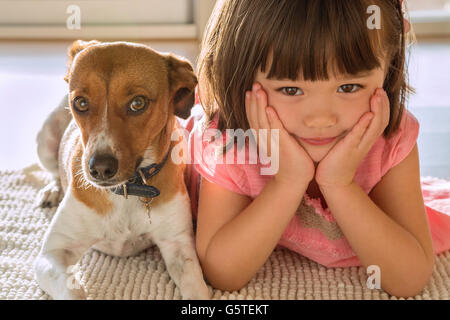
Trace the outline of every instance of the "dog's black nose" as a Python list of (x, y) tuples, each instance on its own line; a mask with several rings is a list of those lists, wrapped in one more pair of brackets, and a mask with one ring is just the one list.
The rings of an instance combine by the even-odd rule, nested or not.
[(89, 166), (90, 174), (96, 179), (102, 180), (106, 180), (110, 179), (117, 173), (118, 167), (118, 160), (111, 155), (107, 154), (94, 154), (89, 161)]

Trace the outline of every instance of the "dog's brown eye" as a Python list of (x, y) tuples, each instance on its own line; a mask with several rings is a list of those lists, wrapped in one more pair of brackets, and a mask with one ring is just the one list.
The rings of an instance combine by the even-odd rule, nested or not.
[(130, 105), (130, 109), (135, 112), (141, 111), (141, 110), (145, 108), (146, 104), (146, 99), (142, 96), (137, 96), (131, 101)]
[(78, 97), (74, 99), (73, 104), (74, 108), (78, 111), (80, 112), (84, 112), (88, 111), (89, 107), (88, 101), (83, 97)]

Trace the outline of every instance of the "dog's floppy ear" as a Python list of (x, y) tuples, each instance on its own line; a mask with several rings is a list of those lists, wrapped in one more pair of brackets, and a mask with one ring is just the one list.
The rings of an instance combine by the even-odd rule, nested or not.
[(195, 88), (197, 84), (197, 78), (189, 61), (173, 54), (165, 55), (168, 68), (170, 91), (175, 115), (181, 118), (186, 119), (190, 116), (190, 112), (195, 102)]
[(69, 56), (68, 65), (68, 70), (66, 75), (64, 78), (65, 81), (68, 82), (70, 73), (71, 66), (76, 55), (84, 49), (90, 46), (97, 44), (101, 43), (100, 42), (96, 40), (88, 41), (77, 40), (73, 42), (71, 46), (68, 50), (68, 58)]

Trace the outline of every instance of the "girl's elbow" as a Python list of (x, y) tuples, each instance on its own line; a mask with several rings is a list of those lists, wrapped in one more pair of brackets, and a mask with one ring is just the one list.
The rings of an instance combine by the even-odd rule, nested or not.
[(229, 268), (224, 268), (224, 265), (220, 263), (213, 263), (205, 261), (200, 261), (203, 270), (203, 274), (211, 285), (216, 289), (229, 292), (238, 291), (244, 287), (248, 282), (237, 275)]
[(434, 270), (434, 258), (429, 263), (420, 270), (416, 269), (416, 272), (410, 274), (401, 281), (396, 281), (396, 284), (384, 290), (393, 296), (404, 298), (414, 297), (420, 294), (428, 284)]
[(208, 276), (205, 277), (209, 280), (208, 281), (214, 288), (219, 290), (224, 291), (232, 292), (241, 290), (246, 284), (247, 283), (240, 283), (228, 278), (213, 277), (209, 278)]
[(426, 285), (427, 284), (421, 285), (423, 284), (409, 284), (406, 286), (402, 286), (397, 288), (389, 289), (385, 288), (387, 289), (384, 290), (392, 296), (394, 296), (398, 298), (403, 298), (405, 299), (417, 296), (418, 295), (422, 292)]
[(228, 292), (238, 291), (244, 287), (248, 282), (240, 277), (235, 275), (233, 272), (227, 271), (223, 268), (210, 266), (204, 269), (204, 274), (209, 283), (215, 288), (224, 291), (230, 291)]
[(425, 265), (422, 270), (411, 276), (411, 285), (409, 289), (409, 292), (406, 292), (410, 298), (417, 295), (421, 293), (428, 284), (429, 283), (431, 278), (434, 271), (435, 262), (435, 258), (433, 254), (433, 257), (430, 259), (428, 261)]

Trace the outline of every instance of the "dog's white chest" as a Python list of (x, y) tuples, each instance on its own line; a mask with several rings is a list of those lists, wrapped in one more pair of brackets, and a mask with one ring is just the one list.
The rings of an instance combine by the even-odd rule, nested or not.
[(155, 210), (150, 211), (150, 217), (142, 202), (137, 197), (129, 197), (126, 201), (123, 197), (117, 196), (112, 196), (115, 208), (113, 212), (102, 219), (103, 237), (93, 247), (98, 250), (111, 255), (123, 257), (134, 255), (147, 248), (153, 244), (151, 234), (152, 224), (150, 220), (151, 215)]

